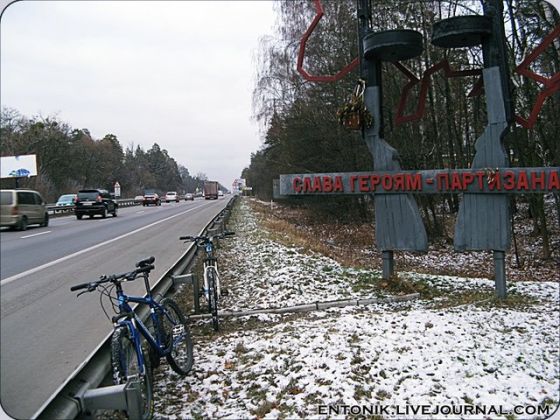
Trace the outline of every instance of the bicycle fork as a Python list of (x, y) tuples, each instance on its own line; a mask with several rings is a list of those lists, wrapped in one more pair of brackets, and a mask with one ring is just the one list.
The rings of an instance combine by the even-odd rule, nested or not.
[(203, 292), (205, 297), (208, 302), (210, 298), (211, 288), (209, 282), (209, 271), (212, 270), (213, 272), (213, 278), (217, 293), (217, 297), (221, 296), (220, 283), (217, 268), (215, 265), (206, 264), (204, 267), (204, 275)]
[[(116, 323), (114, 328), (127, 328), (131, 342), (127, 343), (134, 348), (136, 354), (138, 370), (136, 374), (131, 375), (128, 370), (128, 366), (125, 367), (121, 366), (121, 369), (126, 368), (126, 377), (121, 378), (118, 370), (113, 369), (113, 376), (116, 383), (130, 382), (131, 380), (136, 381), (140, 381), (142, 376), (146, 374), (144, 355), (141, 344), (140, 335), (138, 331), (135, 318), (132, 318)], [(120, 363), (127, 363), (128, 359), (121, 356)], [(128, 349), (121, 348), (121, 351), (127, 351), (131, 349)]]

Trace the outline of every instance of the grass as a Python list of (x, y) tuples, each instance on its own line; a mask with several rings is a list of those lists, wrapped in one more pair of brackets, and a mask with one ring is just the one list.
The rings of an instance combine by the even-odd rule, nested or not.
[[(340, 247), (334, 246), (335, 243), (351, 243), (359, 245), (361, 247), (372, 243), (372, 235), (366, 231), (371, 230), (371, 225), (367, 230), (363, 230), (349, 234), (343, 229), (337, 229), (338, 226), (324, 225), (322, 230), (328, 230), (334, 237), (328, 244), (322, 236), (312, 234), (308, 229), (302, 227), (303, 222), (286, 218), (277, 217), (276, 213), (271, 212), (269, 208), (254, 202), (250, 202), (251, 208), (258, 216), (260, 222), (267, 232), (268, 239), (282, 244), (286, 246), (300, 248), (305, 252), (316, 252), (331, 258), (346, 266), (355, 266), (358, 259), (353, 248), (344, 246)], [(346, 237), (345, 241), (340, 239)]]
[(488, 308), (500, 308), (522, 310), (527, 310), (540, 303), (541, 303), (538, 299), (531, 296), (525, 295), (514, 290), (507, 293), (506, 299), (500, 299), (493, 295), (491, 299), (487, 302), (483, 302), (477, 306)]
[(513, 292), (506, 295), (506, 299), (501, 299), (496, 296), (494, 291), (488, 288), (483, 290), (475, 289), (463, 291), (449, 292), (440, 295), (438, 300), (433, 302), (429, 307), (433, 309), (440, 309), (456, 307), (467, 305), (473, 305), (476, 307), (487, 309), (504, 309), (527, 310), (540, 303), (539, 299), (516, 292)]
[(382, 401), (391, 397), (391, 394), (388, 392), (384, 390), (380, 390), (375, 394), (375, 398), (378, 400)]
[[(220, 325), (221, 331), (215, 334), (208, 319), (193, 324), (193, 336), (196, 344), (224, 339), (229, 343), (228, 352), (220, 351), (216, 354), (222, 358), (222, 367), (232, 378), (229, 382), (244, 382), (252, 404), (251, 416), (262, 419), (273, 410), (279, 410), (281, 418), (295, 416), (307, 417), (314, 415), (318, 404), (323, 404), (322, 398), (327, 398), (318, 393), (305, 395), (305, 406), (292, 404), (305, 391), (297, 379), (292, 381), (275, 395), (265, 392), (264, 387), (275, 378), (276, 371), (272, 370), (256, 373), (251, 372), (262, 365), (257, 363), (263, 356), (250, 349), (252, 343), (241, 339), (229, 342), (228, 334), (235, 332), (253, 330), (263, 339), (271, 337), (271, 327), (283, 323), (283, 332), (291, 332), (295, 337), (298, 333), (290, 321), (303, 318), (313, 320), (313, 315), (303, 313), (278, 316), (264, 323), (258, 317), (226, 318)], [(438, 282), (396, 275), (387, 280), (383, 279), (378, 271), (354, 270), (353, 257), (347, 257), (347, 268), (341, 271), (325, 266), (318, 275), (330, 279), (334, 277), (343, 285), (368, 294), (375, 292), (394, 295), (413, 293), (420, 293), (423, 307), (444, 309), (470, 305), (483, 308), (530, 308), (539, 302), (510, 288), (507, 300), (502, 301), (495, 298), (493, 288), (489, 287), (467, 290), (448, 291), (453, 285), (442, 288), (434, 286)], [(359, 353), (361, 338), (356, 332), (346, 337), (350, 349), (346, 354), (338, 353), (333, 357), (349, 363), (351, 376), (356, 378), (355, 398), (373, 403), (385, 401), (398, 391), (404, 381), (415, 376), (404, 370), (391, 392), (370, 389), (368, 385), (373, 382), (370, 370), (379, 358), (379, 350), (373, 355), (365, 356)], [(291, 250), (287, 253), (299, 253), (301, 249), (331, 254), (335, 251), (346, 252), (345, 248), (335, 248), (327, 243), (315, 244), (321, 240), (294, 223), (273, 220), (268, 226), (274, 226), (280, 230), (263, 229), (249, 232), (246, 238), (235, 225), (239, 212), (234, 208), (230, 229), (237, 231), (239, 240), (246, 240), (253, 244), (265, 239), (280, 238), (279, 242), (292, 246), (297, 238), (300, 249)], [(299, 372), (303, 365), (290, 354), (283, 353), (274, 357), (279, 371), (286, 373)], [(173, 393), (183, 391), (189, 398), (191, 405), (190, 416), (202, 418), (200, 402), (203, 398), (189, 389), (177, 390), (168, 387)], [(225, 240), (220, 251), (220, 260), (224, 269), (229, 264), (242, 264), (247, 255), (236, 258), (227, 255), (235, 252), (235, 247), (230, 248)], [(380, 370), (375, 379), (388, 379), (394, 375), (390, 367), (384, 366), (385, 370)], [(524, 334), (523, 329), (512, 327), (499, 332), (507, 334)], [(318, 379), (317, 384), (336, 388), (336, 383), (326, 379)], [(396, 353), (406, 354), (411, 349), (403, 344), (395, 349)], [(384, 310), (400, 312), (396, 316), (406, 316), (402, 306)], [(243, 278), (225, 278), (234, 289), (236, 282), (244, 281)], [(192, 300), (192, 294), (187, 286), (185, 300)], [(237, 277), (243, 276), (243, 270), (236, 270)], [(433, 329), (433, 324), (426, 322), (424, 327)], [(268, 256), (264, 263), (270, 262), (275, 256)], [(467, 403), (473, 400), (465, 395), (463, 399)], [(262, 387), (255, 383), (260, 380), (264, 381)], [(327, 334), (337, 332), (329, 328)], [(223, 400), (228, 399), (227, 395), (223, 393)], [(325, 364), (318, 369), (328, 368)], [(457, 357), (460, 363), (465, 361)], [(228, 382), (223, 382), (227, 388)]]
[(420, 287), (422, 285), (420, 283), (416, 284), (397, 275), (392, 275), (388, 280), (379, 279), (377, 283), (379, 288), (389, 293), (395, 295), (400, 295), (416, 293), (421, 293), (421, 298), (426, 298), (428, 289), (433, 293), (432, 288)]
[(256, 417), (260, 419), (264, 417), (277, 406), (276, 402), (271, 402), (267, 400), (264, 401), (264, 402), (260, 404), (256, 410), (252, 411), (252, 412)]
[(354, 390), (354, 398), (358, 401), (363, 400), (370, 401), (372, 396), (372, 392), (369, 390), (360, 385), (357, 385)]
[(474, 400), (471, 398), (465, 395), (462, 398), (467, 405), (472, 405), (474, 404)]
[(359, 365), (365, 361), (362, 357), (358, 355), (354, 355), (351, 361), (351, 364), (354, 365)]
[(377, 272), (359, 272), (356, 276), (358, 280), (352, 286), (353, 291), (376, 292), (382, 295), (402, 295), (420, 293), (420, 299), (429, 300), (442, 296), (444, 292), (428, 283), (426, 280), (409, 280), (397, 274), (386, 280), (382, 278), (381, 274)]
[(234, 349), (234, 351), (238, 357), (240, 354), (244, 354), (249, 352), (249, 351), (244, 345), (244, 343), (240, 342), (239, 342)]
[[(513, 290), (508, 295), (506, 300), (496, 299), (492, 288), (456, 291), (450, 292), (434, 286), (429, 280), (419, 279), (413, 280), (397, 274), (387, 280), (383, 280), (379, 271), (358, 271), (351, 265), (356, 259), (344, 257), (345, 249), (338, 248), (333, 253), (333, 247), (325, 242), (321, 237), (311, 234), (308, 229), (304, 229), (289, 219), (282, 219), (275, 216), (268, 207), (249, 201), (250, 205), (266, 229), (259, 230), (257, 237), (269, 239), (305, 250), (317, 252), (332, 257), (348, 267), (341, 272), (337, 281), (348, 284), (348, 290), (379, 296), (419, 293), (421, 299), (426, 301), (430, 309), (442, 309), (456, 307), (463, 305), (473, 305), (484, 308), (498, 308), (527, 309), (539, 302), (535, 299), (522, 295)], [(198, 322), (194, 333), (197, 338), (212, 339), (240, 329), (258, 330), (263, 327), (257, 316), (240, 319), (226, 319), (221, 322), (219, 333), (214, 332), (208, 321)], [(243, 219), (237, 203), (232, 212), (230, 222), (230, 229), (238, 230), (238, 225)], [(186, 286), (183, 292), (183, 306), (192, 311), (192, 287)], [(287, 322), (294, 317), (305, 316), (304, 314), (282, 315), (273, 324)], [(332, 277), (334, 269), (326, 265), (321, 272)], [(233, 286), (242, 278), (228, 278), (223, 280)], [(221, 252), (227, 256), (229, 243), (224, 241)], [(193, 270), (200, 273), (202, 266), (200, 257)], [(249, 241), (257, 233), (252, 231)], [(243, 275), (240, 270), (237, 275)], [(226, 257), (223, 261), (230, 261)], [(264, 261), (270, 261), (270, 257)]]

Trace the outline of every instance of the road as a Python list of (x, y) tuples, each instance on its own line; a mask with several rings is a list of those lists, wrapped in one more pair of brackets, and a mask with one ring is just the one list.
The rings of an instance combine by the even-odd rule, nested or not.
[[(100, 275), (124, 272), (133, 269), (136, 261), (152, 255), (156, 257), (156, 268), (151, 275), (151, 283), (157, 281), (178, 259), (185, 250), (185, 246), (178, 239), (179, 235), (195, 235), (226, 206), (229, 199), (224, 198), (217, 200), (199, 200), (176, 203), (165, 203), (158, 207), (132, 207), (119, 209), (118, 217), (84, 219), (79, 221), (73, 216), (52, 219), (48, 228), (31, 227), (25, 232), (1, 230), (0, 235), (0, 324), (0, 398), (3, 409), (14, 418), (30, 418), (75, 369), (83, 362), (110, 332), (111, 324), (104, 314), (99, 304), (99, 294), (84, 294), (78, 299), (69, 289), (71, 285), (97, 279)], [(143, 293), (142, 281), (127, 284), (127, 291)], [(107, 301), (106, 310), (111, 311)]]

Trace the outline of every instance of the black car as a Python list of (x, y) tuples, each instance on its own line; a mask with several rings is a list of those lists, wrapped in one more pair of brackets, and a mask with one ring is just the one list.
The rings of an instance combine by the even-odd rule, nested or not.
[(117, 216), (118, 204), (113, 199), (107, 190), (97, 189), (78, 190), (78, 192), (75, 204), (75, 215), (79, 221), (85, 215), (92, 217), (97, 214), (101, 215), (104, 219), (109, 212), (115, 217)]

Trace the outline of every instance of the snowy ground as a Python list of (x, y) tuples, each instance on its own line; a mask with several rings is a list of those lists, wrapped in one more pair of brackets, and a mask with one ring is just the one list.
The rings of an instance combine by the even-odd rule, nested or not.
[[(559, 307), (559, 280), (550, 282), (519, 282), (510, 287), (508, 302), (500, 303), (493, 298), (493, 282), (486, 279), (469, 279), (409, 273), (401, 275), (401, 285), (387, 285), (376, 271), (346, 268), (329, 258), (275, 242), (275, 235), (263, 228), (247, 200), (237, 205), (228, 227), (238, 234), (221, 245), (219, 252), (224, 284), (230, 291), (221, 304), (224, 311), (286, 306), (339, 299), (378, 297), (406, 293), (411, 286), (421, 293), (421, 298), (413, 301), (347, 307), (290, 315), (271, 314), (223, 320), (221, 333), (214, 333), (206, 319), (191, 323), (195, 344), (195, 365), (189, 377), (180, 378), (164, 363), (155, 373), (156, 418), (355, 418), (359, 411), (367, 418), (421, 418), (547, 418), (546, 414), (537, 415), (534, 410), (544, 406), (550, 415), (560, 402)], [(461, 415), (444, 415), (454, 408), (463, 410)]]

